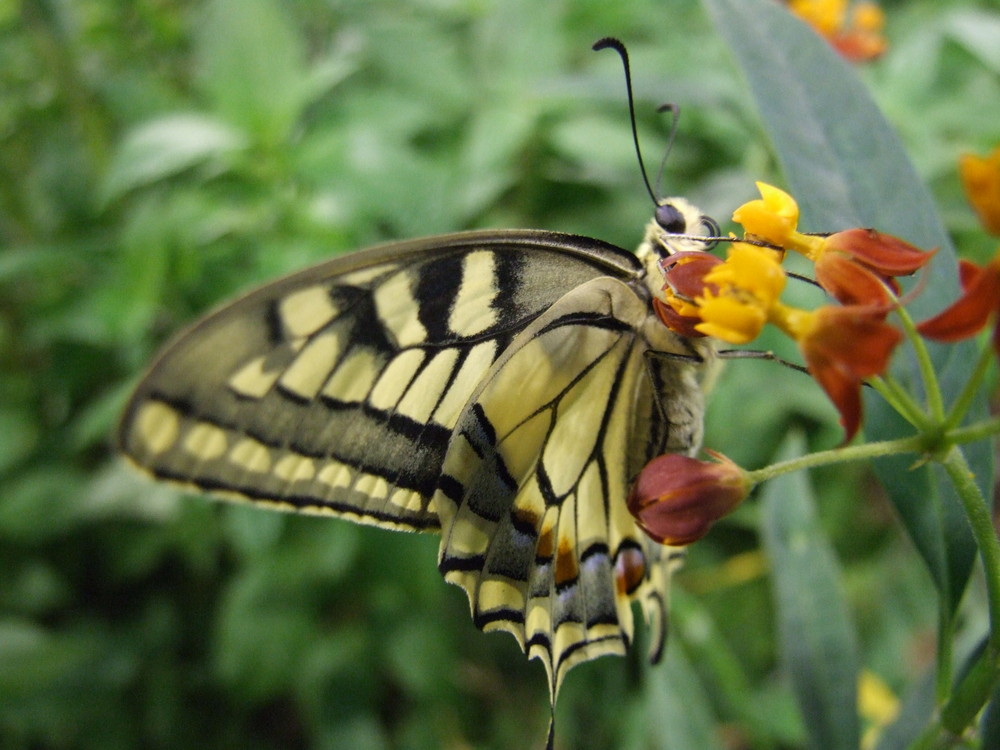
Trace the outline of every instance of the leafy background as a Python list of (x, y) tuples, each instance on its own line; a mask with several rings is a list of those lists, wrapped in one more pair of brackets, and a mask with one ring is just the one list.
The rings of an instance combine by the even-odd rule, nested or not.
[[(615, 34), (630, 46), (646, 161), (656, 162), (670, 127), (654, 106), (670, 99), (684, 112), (663, 177), (663, 192), (684, 194), (724, 224), (734, 206), (752, 197), (756, 178), (785, 184), (766, 123), (712, 18), (726, 29), (725, 3), (635, 1), (437, 0), (351, 3), (346, 0), (24, 0), (0, 4), (0, 713), (0, 748), (502, 748), (540, 745), (549, 712), (542, 667), (525, 662), (512, 638), (475, 631), (461, 590), (443, 585), (434, 567), (436, 540), (205, 502), (143, 481), (114, 458), (109, 437), (128, 390), (165, 336), (236, 291), (332, 255), (381, 241), (474, 227), (540, 227), (587, 234), (634, 247), (651, 210), (635, 169), (619, 64), (611, 53), (591, 54), (593, 40)], [(862, 666), (856, 688), (862, 722), (844, 742), (861, 732), (870, 746), (900, 699), (916, 706), (935, 655), (936, 585), (873, 477), (861, 467), (814, 473), (811, 489), (794, 483), (750, 503), (694, 547), (673, 591), (674, 635), (665, 664), (649, 669), (638, 649), (626, 659), (606, 659), (575, 669), (560, 695), (559, 745), (568, 748), (797, 748), (817, 745), (817, 716), (801, 701), (803, 673), (789, 659), (808, 657), (810, 630), (788, 630), (789, 569), (826, 572), (803, 615), (803, 628), (833, 623), (833, 641)], [(1000, 18), (987, 0), (886, 2), (890, 51), (857, 71), (896, 130), (961, 252), (980, 260), (994, 250), (962, 199), (954, 162), (961, 151), (983, 152), (1000, 142)], [(770, 461), (787, 432), (823, 448), (840, 440), (835, 417), (810, 380), (760, 361), (728, 366), (711, 396), (707, 443), (751, 467)], [(969, 641), (984, 631), (982, 595), (975, 576), (959, 613)], [(804, 560), (781, 540), (791, 533), (810, 541)], [(881, 735), (888, 748), (899, 724)]]

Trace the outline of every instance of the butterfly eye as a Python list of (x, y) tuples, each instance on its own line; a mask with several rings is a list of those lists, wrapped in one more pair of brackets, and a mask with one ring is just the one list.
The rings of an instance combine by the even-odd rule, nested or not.
[(655, 218), (658, 225), (667, 232), (673, 234), (679, 234), (684, 233), (687, 228), (687, 223), (682, 213), (670, 203), (665, 203), (658, 206), (655, 212)]

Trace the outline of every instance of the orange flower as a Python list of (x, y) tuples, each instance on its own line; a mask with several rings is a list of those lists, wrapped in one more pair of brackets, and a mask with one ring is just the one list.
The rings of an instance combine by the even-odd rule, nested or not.
[(749, 493), (750, 485), (743, 472), (734, 462), (719, 454), (711, 453), (718, 461), (706, 462), (678, 454), (666, 454), (653, 459), (645, 466), (636, 479), (628, 496), (627, 505), (639, 526), (652, 538), (660, 543), (675, 546), (687, 545), (704, 536), (716, 521), (734, 510)]
[[(920, 334), (933, 340), (951, 342), (970, 337), (984, 328), (992, 316), (996, 319), (1000, 309), (1000, 248), (993, 259), (982, 267), (964, 259), (960, 264), (960, 275), (964, 293), (957, 301), (937, 315), (919, 324), (916, 328)], [(992, 337), (992, 345), (1000, 357), (1000, 326), (995, 325)]]
[(977, 214), (983, 226), (993, 235), (1000, 235), (1000, 145), (984, 158), (969, 153), (960, 157), (959, 170), (967, 198)]
[(888, 365), (892, 352), (902, 339), (902, 334), (894, 327), (884, 322), (887, 309), (875, 306), (826, 306), (810, 312), (790, 309), (783, 326), (797, 341), (809, 372), (825, 391), (840, 414), (846, 442), (852, 439), (860, 427), (862, 415), (861, 386), (864, 379), (883, 373)]
[(663, 260), (665, 303), (654, 296), (653, 307), (659, 318), (667, 327), (684, 336), (691, 338), (701, 337), (706, 335), (695, 328), (702, 322), (695, 299), (705, 291), (705, 277), (710, 270), (723, 262), (720, 258), (701, 251), (677, 252)]
[(928, 262), (937, 250), (925, 252), (898, 238), (869, 229), (855, 228), (836, 233), (825, 238), (818, 248), (814, 259), (817, 282), (836, 299), (846, 305), (861, 304), (887, 306), (893, 302), (889, 289), (898, 294), (899, 289), (893, 277), (912, 274)]

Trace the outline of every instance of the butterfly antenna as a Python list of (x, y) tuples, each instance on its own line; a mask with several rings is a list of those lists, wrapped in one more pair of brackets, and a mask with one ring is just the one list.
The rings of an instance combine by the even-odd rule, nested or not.
[(665, 170), (667, 160), (672, 150), (679, 123), (680, 111), (680, 106), (673, 103), (666, 103), (657, 108), (657, 113), (661, 113), (669, 111), (671, 114), (671, 123), (667, 143), (664, 152), (657, 174), (655, 186), (656, 194), (660, 194), (661, 183)]
[(626, 48), (620, 40), (612, 37), (605, 37), (596, 42), (591, 49), (597, 51), (610, 48), (615, 50), (619, 55), (623, 63), (633, 141), (643, 180), (648, 193), (656, 206), (660, 203), (649, 180), (643, 159), (638, 139), (634, 100), (628, 56)]

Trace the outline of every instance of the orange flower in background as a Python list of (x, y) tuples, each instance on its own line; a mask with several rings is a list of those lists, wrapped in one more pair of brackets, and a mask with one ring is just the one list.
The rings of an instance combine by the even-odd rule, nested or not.
[(959, 172), (967, 198), (977, 214), (983, 226), (993, 235), (1000, 235), (1000, 145), (984, 158), (973, 154), (965, 154), (960, 157)]
[(996, 321), (991, 339), (994, 349), (1000, 357), (1000, 326), (995, 325), (1000, 312), (1000, 248), (993, 259), (982, 267), (964, 259), (960, 263), (960, 274), (964, 293), (957, 301), (937, 315), (919, 324), (916, 328), (921, 335), (936, 341), (952, 342), (971, 337), (986, 327), (991, 317)]
[(666, 454), (653, 459), (643, 468), (630, 490), (627, 505), (639, 526), (652, 538), (658, 542), (674, 546), (687, 545), (704, 536), (715, 522), (735, 509), (748, 496), (750, 485), (744, 473), (734, 462), (719, 454), (712, 454), (716, 461), (705, 462), (681, 454)]
[(884, 13), (876, 3), (864, 1), (856, 3), (849, 9), (847, 0), (790, 0), (789, 9), (811, 26), (822, 36), (845, 58), (857, 62), (873, 59), (883, 53), (888, 46), (882, 34), (885, 22)]

